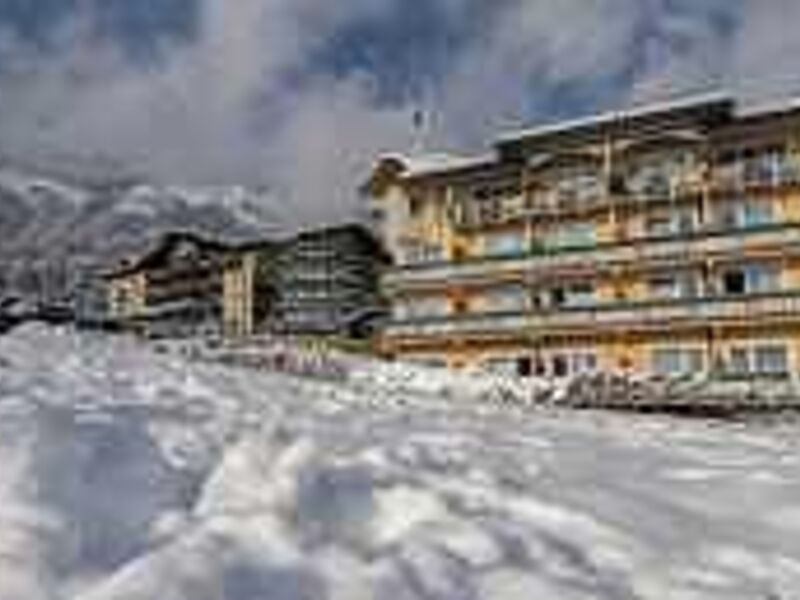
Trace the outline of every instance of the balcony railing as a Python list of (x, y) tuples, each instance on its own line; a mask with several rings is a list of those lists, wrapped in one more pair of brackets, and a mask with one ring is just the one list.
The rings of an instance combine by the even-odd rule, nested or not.
[(713, 171), (712, 185), (715, 189), (723, 191), (738, 191), (753, 188), (773, 188), (800, 184), (800, 158), (793, 156), (781, 156), (783, 157), (745, 159), (731, 163), (716, 165)]
[(404, 321), (396, 321), (387, 325), (385, 332), (389, 337), (443, 336), (451, 334), (510, 334), (522, 332), (530, 326), (530, 317), (521, 313), (513, 313), (505, 314), (496, 313), (479, 315), (442, 317)]
[(440, 337), (452, 335), (473, 336), (505, 335), (518, 337), (560, 333), (593, 332), (608, 330), (662, 329), (683, 326), (700, 326), (717, 322), (791, 317), (800, 320), (800, 289), (742, 296), (728, 296), (629, 302), (617, 302), (587, 307), (564, 308), (539, 312), (496, 314), (475, 314), (391, 322), (387, 326), (384, 334), (391, 338), (406, 337)]
[(729, 254), (751, 248), (772, 247), (781, 248), (783, 252), (800, 251), (800, 224), (776, 224), (737, 230), (715, 231), (701, 231), (661, 238), (643, 238), (626, 242), (602, 244), (591, 247), (553, 250), (547, 249), (531, 254), (486, 258), (456, 263), (441, 263), (395, 269), (383, 277), (383, 284), (390, 289), (439, 286), (488, 282), (512, 278), (523, 279), (528, 275), (559, 269), (566, 269), (590, 265), (597, 267), (631, 264), (644, 264), (684, 258), (695, 259)]

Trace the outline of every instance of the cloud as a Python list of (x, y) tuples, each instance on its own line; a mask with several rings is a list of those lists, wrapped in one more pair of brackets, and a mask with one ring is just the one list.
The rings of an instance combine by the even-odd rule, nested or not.
[[(0, 147), (9, 154), (37, 159), (64, 154), (110, 157), (158, 179), (185, 182), (238, 182), (267, 184), (282, 198), (289, 221), (304, 222), (350, 216), (357, 206), (356, 188), (378, 151), (410, 148), (413, 141), (411, 114), (420, 105), (428, 112), (427, 146), (473, 152), (500, 130), (531, 120), (567, 116), (636, 100), (660, 98), (710, 86), (726, 86), (751, 99), (800, 92), (800, 79), (794, 63), (800, 44), (793, 30), (800, 17), (800, 5), (794, 0), (505, 0), (487, 3), (476, 0), (195, 0), (194, 10), (180, 0), (192, 27), (159, 26), (146, 40), (151, 53), (132, 53), (130, 43), (147, 24), (174, 23), (167, 15), (154, 19), (155, 2), (132, 18), (104, 18), (97, 0), (75, 0), (73, 9), (32, 38), (17, 27), (0, 27)], [(99, 33), (98, 24), (110, 22), (117, 28)]]

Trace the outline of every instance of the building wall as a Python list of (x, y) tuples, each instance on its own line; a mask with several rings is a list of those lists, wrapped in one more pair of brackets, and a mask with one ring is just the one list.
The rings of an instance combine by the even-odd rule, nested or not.
[(112, 318), (125, 320), (137, 317), (146, 308), (147, 290), (147, 282), (144, 273), (135, 273), (121, 277), (112, 279), (108, 283), (108, 291), (110, 299), (110, 310)]
[(136, 330), (145, 335), (157, 337), (180, 337), (219, 332), (222, 319), (222, 298), (223, 294), (222, 257), (223, 246), (213, 241), (202, 239), (190, 233), (173, 232), (164, 235), (152, 249), (137, 260), (107, 277), (111, 316), (122, 325)]
[(257, 259), (257, 252), (249, 251), (230, 257), (225, 267), (223, 277), (223, 308), (224, 330), (227, 335), (237, 337), (252, 335), (254, 331), (254, 284)]
[[(383, 340), (384, 350), (395, 355), (467, 368), (487, 364), (553, 372), (553, 364), (574, 363), (583, 369), (670, 370), (706, 370), (745, 361), (776, 365), (785, 360), (788, 371), (800, 371), (800, 300), (800, 233), (800, 179), (778, 178), (790, 168), (800, 173), (800, 160), (792, 133), (800, 122), (796, 114), (793, 127), (765, 119), (756, 124), (727, 122), (700, 144), (662, 143), (615, 158), (612, 167), (628, 187), (621, 201), (618, 192), (606, 192), (587, 206), (558, 205), (551, 212), (534, 210), (543, 188), (525, 185), (538, 179), (560, 181), (553, 173), (517, 169), (524, 195), (511, 188), (498, 202), (511, 217), (463, 226), (454, 214), (475, 189), (503, 185), (510, 168), (486, 164), (470, 172), (457, 169), (430, 174), (397, 176), (372, 196), (383, 216), (384, 240), (398, 266), (384, 283), (399, 329), (390, 325)], [(510, 268), (513, 257), (525, 257), (537, 266)], [(730, 172), (743, 174), (739, 187), (730, 187)], [(606, 319), (611, 312), (629, 315), (615, 321)], [(481, 196), (481, 210), (495, 202)], [(614, 251), (624, 258), (608, 259)]]
[(297, 335), (350, 335), (355, 322), (371, 313), (377, 314), (383, 311), (378, 286), (379, 271), (382, 267), (383, 255), (374, 239), (364, 230), (357, 226), (308, 231), (287, 241), (276, 258), (275, 277), (277, 290), (272, 327), (275, 331)]

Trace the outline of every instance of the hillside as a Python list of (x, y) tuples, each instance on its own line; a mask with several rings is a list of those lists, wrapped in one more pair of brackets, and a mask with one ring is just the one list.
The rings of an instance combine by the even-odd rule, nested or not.
[(205, 233), (233, 238), (250, 238), (266, 235), (279, 225), (274, 199), (265, 192), (236, 188), (199, 188), (158, 186), (137, 180), (107, 176), (84, 177), (0, 161), (0, 280), (10, 287), (28, 292), (58, 295), (86, 269), (107, 266), (128, 253), (139, 252), (161, 232), (172, 229), (190, 229)]
[(400, 366), (389, 368), (366, 362), (336, 383), (186, 361), (137, 342), (27, 326), (0, 340), (0, 599), (6, 600), (254, 600), (385, 600), (716, 600), (791, 599), (800, 595), (800, 523), (796, 501), (800, 483), (797, 425), (733, 424), (501, 407), (460, 397), (443, 373)]

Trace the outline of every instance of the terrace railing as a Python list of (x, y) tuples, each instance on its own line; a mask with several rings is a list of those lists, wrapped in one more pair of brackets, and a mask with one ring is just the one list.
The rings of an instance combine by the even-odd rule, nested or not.
[(553, 309), (523, 313), (467, 314), (458, 316), (423, 318), (413, 320), (389, 322), (384, 330), (388, 338), (406, 337), (444, 337), (454, 335), (467, 335), (486, 336), (495, 335), (522, 336), (540, 334), (626, 328), (635, 329), (660, 329), (688, 325), (703, 325), (714, 322), (766, 319), (800, 320), (800, 289), (738, 296), (723, 296), (629, 302), (615, 302), (582, 307)]
[(591, 265), (595, 268), (615, 265), (655, 263), (678, 258), (690, 260), (741, 252), (748, 249), (780, 248), (783, 253), (800, 252), (800, 224), (775, 224), (734, 230), (700, 230), (690, 233), (658, 238), (640, 238), (625, 242), (601, 244), (587, 247), (565, 248), (543, 248), (524, 254), (482, 258), (460, 262), (442, 262), (396, 268), (384, 275), (383, 283), (388, 289), (440, 286), (498, 281), (506, 279), (524, 279), (532, 274), (545, 273), (551, 270)]

